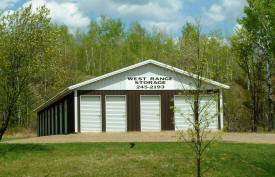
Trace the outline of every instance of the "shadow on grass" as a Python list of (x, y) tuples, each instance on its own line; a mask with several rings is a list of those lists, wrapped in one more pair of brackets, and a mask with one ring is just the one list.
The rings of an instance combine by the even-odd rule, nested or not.
[(2, 156), (13, 155), (21, 155), (30, 153), (43, 152), (47, 152), (52, 150), (53, 148), (46, 145), (36, 144), (0, 144), (0, 157)]

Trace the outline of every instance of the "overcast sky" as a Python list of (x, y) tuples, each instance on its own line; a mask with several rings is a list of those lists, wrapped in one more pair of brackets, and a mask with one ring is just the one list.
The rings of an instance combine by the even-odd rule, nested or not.
[(171, 33), (179, 36), (181, 28), (186, 21), (192, 22), (196, 19), (200, 19), (204, 33), (208, 33), (212, 29), (218, 29), (222, 30), (223, 34), (231, 34), (236, 23), (236, 18), (243, 16), (243, 9), (246, 4), (246, 0), (0, 0), (0, 8), (3, 12), (10, 10), (17, 10), (18, 8), (26, 6), (31, 3), (32, 3), (35, 8), (44, 4), (51, 10), (51, 16), (54, 22), (58, 24), (65, 24), (73, 31), (78, 28), (80, 28), (85, 31), (91, 19), (96, 20), (101, 14), (116, 19), (120, 18), (126, 25), (136, 21), (143, 25), (146, 29), (151, 30), (154, 26)]

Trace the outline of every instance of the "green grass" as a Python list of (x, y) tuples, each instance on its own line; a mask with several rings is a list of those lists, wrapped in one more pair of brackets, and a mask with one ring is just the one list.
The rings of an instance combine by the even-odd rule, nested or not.
[[(157, 177), (166, 176), (170, 177), (177, 176), (193, 176), (195, 169), (191, 152), (187, 145), (182, 143), (136, 143), (135, 147), (131, 149), (128, 143), (80, 143), (58, 144), (10, 144), (0, 143), (0, 175), (5, 177), (10, 176), (90, 176), (101, 177), (112, 176), (116, 177), (133, 176), (140, 176), (144, 177), (151, 176)], [(203, 164), (202, 168), (211, 167), (205, 176), (252, 177), (258, 176), (261, 177), (268, 177), (275, 176), (275, 145), (259, 144), (245, 144), (223, 143), (216, 143), (206, 155), (208, 162)]]
[(30, 138), (30, 136), (26, 136), (20, 137), (22, 136), (18, 137), (3, 137), (1, 141), (2, 142), (4, 142), (12, 140), (23, 139)]

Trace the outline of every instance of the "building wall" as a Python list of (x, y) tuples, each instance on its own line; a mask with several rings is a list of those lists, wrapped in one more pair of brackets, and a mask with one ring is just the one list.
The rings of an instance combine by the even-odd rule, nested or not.
[[(76, 117), (78, 125), (78, 132), (80, 132), (80, 95), (101, 95), (102, 117), (102, 131), (105, 132), (106, 130), (105, 95), (125, 95), (127, 104), (127, 131), (141, 131), (140, 122), (140, 95), (161, 95), (161, 130), (164, 131), (175, 130), (174, 119), (174, 103), (173, 99), (175, 95), (180, 95), (184, 92), (177, 90), (78, 90), (77, 93), (77, 117)], [(60, 103), (62, 106), (63, 111), (64, 109), (64, 102), (66, 99), (67, 105), (67, 114), (68, 118), (67, 125), (68, 129), (67, 133), (75, 133), (75, 123), (74, 100), (74, 92), (69, 94), (60, 100), (52, 104), (39, 112), (38, 113), (38, 136), (44, 136), (58, 134), (65, 134), (65, 127), (64, 110), (60, 115)], [(214, 94), (217, 96), (218, 108), (219, 113), (220, 111), (220, 97), (219, 90), (214, 91), (209, 90), (209, 94)], [(221, 114), (218, 114), (218, 129), (222, 128)], [(54, 118), (57, 113), (57, 125), (55, 119), (51, 119), (54, 114)], [(195, 92), (193, 91), (186, 92), (183, 94), (192, 94)], [(60, 130), (60, 119), (62, 119), (62, 130)], [(52, 130), (52, 125), (54, 126), (53, 131)], [(54, 122), (51, 121), (54, 120)]]
[[(80, 121), (80, 95), (101, 95), (102, 123), (102, 131), (106, 131), (106, 123), (105, 100), (105, 95), (126, 95), (127, 109), (127, 131), (141, 131), (140, 122), (140, 95), (161, 95), (161, 130), (165, 131), (168, 130), (175, 130), (174, 122), (174, 112), (173, 108), (174, 104), (173, 100), (174, 96), (179, 94), (182, 90), (189, 91), (188, 94), (193, 94), (196, 87), (194, 79), (188, 76), (180, 74), (167, 69), (152, 64), (148, 64), (122, 73), (105, 78), (79, 88), (68, 95), (59, 100), (38, 112), (38, 135), (41, 136), (47, 135), (80, 132), (81, 128)], [(163, 88), (159, 88), (147, 89), (143, 88), (139, 89), (128, 79), (130, 77), (142, 77), (147, 78), (170, 77), (171, 79), (165, 83)], [(222, 111), (220, 106), (222, 105), (222, 96), (217, 88), (212, 85), (204, 83), (202, 89), (209, 90), (209, 94), (217, 94), (218, 111), (221, 112), (218, 116), (218, 128), (222, 128)], [(64, 103), (65, 99), (67, 103), (67, 112), (68, 119), (67, 123), (68, 131), (65, 133), (65, 120), (64, 118), (65, 114), (63, 110), (61, 113), (61, 107), (64, 111)], [(51, 115), (57, 115), (57, 121), (52, 122)], [(157, 87), (162, 84), (156, 84)], [(54, 131), (52, 131), (52, 126), (54, 127)], [(59, 130), (61, 126), (63, 130)], [(49, 126), (51, 127), (49, 132)], [(149, 85), (155, 86), (154, 84)]]
[[(163, 68), (161, 68), (152, 64), (148, 64), (148, 65), (143, 66), (132, 70), (100, 80), (94, 83), (79, 88), (79, 90), (134, 90), (132, 89), (127, 88), (127, 77), (131, 76), (134, 77), (134, 76), (141, 77), (172, 77), (172, 82), (169, 83), (165, 88), (160, 90), (193, 90), (196, 88), (195, 83), (193, 78), (186, 76), (181, 75), (167, 69)], [(210, 85), (204, 84), (204, 88), (207, 89), (214, 89), (216, 88)], [(155, 90), (159, 90), (161, 89), (157, 89)]]
[[(175, 130), (174, 121), (174, 109), (173, 111), (174, 104), (174, 100), (173, 102), (174, 95), (179, 95), (183, 94), (181, 91), (177, 90), (137, 90), (139, 91), (131, 90), (80, 90), (77, 92), (78, 100), (78, 111), (77, 109), (78, 115), (77, 117), (78, 121), (78, 133), (81, 129), (80, 116), (80, 95), (101, 95), (102, 113), (102, 131), (105, 132), (106, 130), (106, 124), (105, 101), (105, 95), (126, 95), (127, 109), (127, 131), (140, 131), (141, 127), (140, 126), (140, 95), (161, 95), (161, 131)], [(215, 94), (218, 99), (219, 93), (218, 95), (218, 90), (213, 91), (209, 91), (210, 94)], [(220, 113), (217, 117), (218, 121), (219, 127), (220, 129)], [(194, 94), (194, 90), (187, 93), (190, 94)], [(218, 110), (220, 110), (218, 103)]]
[[(58, 134), (62, 134), (71, 133), (75, 132), (74, 128), (74, 98), (73, 93), (70, 93), (70, 94), (61, 99), (56, 102), (55, 102), (42, 110), (38, 112), (38, 120), (37, 118), (38, 124), (38, 136), (44, 136)], [(67, 133), (65, 130), (65, 120), (64, 103), (66, 99), (67, 105)], [(62, 123), (62, 126), (59, 124)], [(61, 109), (63, 110), (61, 113)], [(57, 120), (56, 122), (56, 118), (57, 116)], [(59, 120), (61, 119), (62, 121)]]

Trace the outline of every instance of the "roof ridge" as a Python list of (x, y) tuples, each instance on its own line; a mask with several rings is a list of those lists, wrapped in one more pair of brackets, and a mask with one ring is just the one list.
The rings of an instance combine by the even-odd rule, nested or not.
[[(42, 109), (52, 102), (53, 102), (58, 99), (58, 98), (70, 93), (72, 91), (84, 86), (95, 82), (115, 75), (118, 74), (143, 66), (147, 64), (153, 64), (157, 66), (165, 68), (178, 73), (183, 74), (189, 77), (192, 77), (196, 79), (197, 75), (183, 70), (161, 62), (151, 59), (147, 59), (147, 60), (128, 66), (105, 74), (88, 80), (72, 85), (68, 87), (67, 87), (56, 95), (34, 110), (34, 111), (38, 111)], [(227, 89), (231, 88), (229, 86), (218, 82), (213, 80), (202, 77), (198, 77), (200, 78), (205, 82), (206, 82), (213, 85)]]

